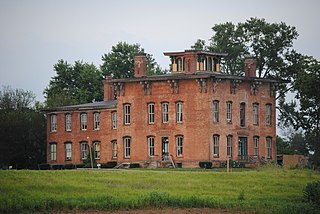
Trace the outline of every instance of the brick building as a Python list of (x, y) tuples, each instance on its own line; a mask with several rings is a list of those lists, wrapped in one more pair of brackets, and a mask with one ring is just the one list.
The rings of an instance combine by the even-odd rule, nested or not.
[(234, 76), (226, 74), (220, 72), (220, 60), (225, 54), (196, 50), (188, 50), (180, 52), (168, 52), (163, 55), (171, 57), (171, 73), (166, 75), (146, 76), (146, 58), (143, 54), (135, 56), (135, 77), (126, 79), (114, 79), (107, 77), (104, 81), (104, 101), (78, 105), (59, 107), (47, 111), (48, 121), (48, 163), (55, 164), (81, 163), (85, 160), (92, 148), (94, 159), (98, 162), (118, 161), (118, 163), (131, 162), (148, 165), (153, 162), (160, 163), (164, 161), (171, 160), (179, 166), (186, 167), (198, 166), (199, 161), (223, 161), (228, 158), (245, 161), (262, 158), (272, 160), (276, 160), (276, 129), (275, 98), (276, 88), (280, 81), (256, 77), (256, 61), (250, 57), (245, 60), (245, 76)]

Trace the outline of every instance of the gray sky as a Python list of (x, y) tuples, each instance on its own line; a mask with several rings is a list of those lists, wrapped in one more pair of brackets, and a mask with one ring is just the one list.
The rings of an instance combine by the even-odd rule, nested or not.
[(316, 0), (301, 1), (293, 0), (270, 0), (266, 1), (252, 0), (233, 1), (229, 0), (220, 1), (216, 0), (130, 0), (87, 0), (57, 0), (53, 1), (39, 0), (0, 0), (0, 86), (9, 85), (13, 88), (20, 88), (32, 91), (37, 95), (36, 99), (40, 101), (44, 100), (42, 92), (54, 75), (53, 66), (60, 58), (72, 63), (77, 60), (92, 63), (98, 66), (102, 63), (101, 56), (110, 51), (112, 46), (121, 41), (125, 41), (129, 43), (139, 43), (148, 53), (152, 54), (161, 67), (168, 68), (169, 59), (162, 54), (166, 51), (178, 51), (188, 49), (199, 38), (207, 40), (212, 36), (211, 27), (215, 24), (224, 23), (228, 21), (235, 23), (243, 22), (251, 17), (265, 18), (267, 22), (284, 22), (288, 25), (296, 27), (300, 37), (294, 42), (294, 48), (299, 52), (320, 59), (320, 12), (320, 1)]

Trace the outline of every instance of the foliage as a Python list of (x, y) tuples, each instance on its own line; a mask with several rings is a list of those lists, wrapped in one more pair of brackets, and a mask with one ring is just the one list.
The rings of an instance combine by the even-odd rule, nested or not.
[(44, 115), (37, 109), (32, 108), (35, 102), (34, 100), (35, 96), (32, 92), (21, 90), (23, 89), (12, 89), (9, 87), (4, 87), (2, 91), (0, 91), (0, 162), (0, 168), (8, 168), (8, 165), (18, 169), (25, 168), (37, 168), (38, 164), (45, 161), (46, 149), (45, 143), (46, 139), (46, 121)]
[(213, 164), (211, 163), (213, 162), (208, 162), (202, 161), (204, 162), (199, 162), (199, 166), (200, 168), (211, 169)]
[(205, 46), (205, 40), (199, 39), (192, 47), (196, 48), (207, 49), (214, 52), (226, 53), (229, 55), (221, 60), (222, 70), (226, 73), (234, 75), (243, 75), (244, 71), (244, 58), (249, 55), (255, 57), (257, 60), (258, 77), (265, 77), (269, 76), (278, 77), (284, 77), (283, 68), (289, 63), (287, 59), (291, 54), (293, 42), (298, 36), (296, 29), (283, 23), (267, 23), (265, 19), (251, 18), (243, 23), (234, 24), (230, 22), (228, 22), (221, 24), (215, 24), (212, 28), (214, 33), (210, 40), (210, 46)]
[(312, 203), (319, 205), (320, 207), (320, 181), (316, 181), (307, 184), (304, 191), (304, 195), (307, 201), (314, 202)]
[(303, 133), (299, 132), (294, 132), (293, 134), (292, 132), (287, 141), (279, 136), (277, 136), (276, 140), (277, 150), (277, 154), (284, 154), (286, 155), (299, 154), (307, 156), (309, 153), (308, 146), (307, 144), (304, 136)]
[[(108, 54), (104, 54), (102, 57), (103, 62), (100, 68), (104, 76), (111, 76), (114, 78), (129, 78), (134, 76), (134, 58), (135, 54), (140, 53), (145, 53), (144, 49), (138, 44), (129, 44), (125, 42), (120, 42), (113, 46), (112, 45), (112, 50)], [(147, 58), (147, 72), (146, 70), (147, 75), (157, 75), (166, 73), (168, 71), (163, 71), (160, 67), (155, 61), (151, 54), (146, 54)]]
[[(103, 170), (86, 170), (28, 171), (24, 170), (14, 171), (0, 171), (0, 213), (53, 212), (61, 210), (116, 210), (154, 208), (177, 207), (185, 208), (196, 207), (205, 207), (229, 209), (234, 212), (238, 210), (251, 213), (302, 213), (318, 213), (320, 208), (303, 200), (303, 192), (307, 183), (319, 180), (320, 176), (318, 172), (307, 170), (284, 170), (277, 167), (271, 170), (226, 172), (207, 170), (192, 171), (184, 170), (155, 170), (149, 171), (145, 170), (133, 171), (113, 170), (112, 172)], [(245, 200), (238, 200), (242, 192)]]
[(206, 48), (206, 41), (201, 39), (198, 39), (195, 43), (195, 44), (191, 46), (191, 49), (198, 50), (206, 50), (207, 46)]
[(117, 162), (115, 161), (110, 161), (112, 162), (100, 163), (101, 164), (101, 168), (115, 168), (113, 167), (117, 166)]
[(72, 65), (65, 61), (61, 59), (58, 63), (54, 65), (54, 69), (57, 75), (51, 79), (48, 86), (44, 91), (46, 99), (46, 103), (48, 107), (52, 107), (68, 105), (86, 103), (92, 102), (94, 100), (103, 100), (103, 92), (102, 73), (97, 69), (95, 65), (81, 62), (83, 61), (77, 61)]

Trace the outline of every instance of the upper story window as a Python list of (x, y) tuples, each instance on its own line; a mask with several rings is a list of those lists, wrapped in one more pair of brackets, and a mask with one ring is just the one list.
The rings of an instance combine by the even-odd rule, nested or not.
[(94, 158), (95, 159), (100, 159), (100, 149), (101, 145), (100, 142), (97, 141), (93, 143)]
[(100, 128), (100, 113), (99, 112), (95, 112), (93, 115), (94, 121), (94, 130), (99, 130)]
[(182, 123), (183, 121), (183, 103), (181, 102), (177, 102), (176, 105), (176, 122), (178, 123)]
[(272, 158), (272, 138), (270, 137), (266, 137), (266, 150), (267, 158), (270, 159)]
[(155, 120), (155, 116), (154, 103), (149, 103), (148, 106), (148, 123), (150, 124), (154, 124)]
[(50, 124), (51, 132), (56, 132), (57, 130), (57, 115), (51, 115), (50, 118)]
[(214, 157), (219, 157), (219, 135), (214, 135), (213, 138), (214, 149), (213, 153)]
[(148, 148), (148, 155), (149, 157), (153, 157), (155, 154), (155, 140), (153, 136), (147, 138)]
[(226, 117), (227, 123), (231, 123), (232, 121), (232, 102), (230, 101), (229, 100), (226, 104)]
[(87, 159), (87, 157), (89, 153), (89, 147), (87, 143), (88, 142), (81, 142), (80, 145), (80, 159), (83, 160)]
[(166, 102), (161, 104), (162, 112), (162, 122), (164, 123), (168, 123), (169, 121), (169, 104)]
[(81, 113), (80, 116), (80, 129), (83, 130), (87, 130), (87, 113)]
[(246, 107), (245, 103), (240, 103), (240, 127), (245, 127), (246, 123), (245, 125), (245, 105)]
[(129, 137), (125, 137), (124, 140), (124, 158), (130, 158), (131, 148), (131, 138)]
[(65, 117), (65, 130), (67, 131), (71, 131), (72, 129), (72, 115), (70, 114), (66, 114)]
[(271, 115), (272, 109), (272, 105), (270, 104), (266, 104), (266, 125), (270, 126), (271, 124), (272, 119)]
[(254, 156), (257, 156), (255, 157), (259, 156), (259, 137), (258, 136), (254, 136), (253, 139), (254, 146), (253, 144), (254, 148)]
[(130, 118), (131, 120), (130, 116), (131, 110), (131, 105), (129, 104), (124, 104), (123, 108), (124, 116), (124, 125), (130, 125)]
[(232, 157), (232, 135), (228, 135), (227, 138), (227, 155), (228, 157)]
[(70, 142), (66, 142), (65, 145), (65, 160), (71, 160), (72, 158), (72, 143)]
[(50, 143), (50, 160), (52, 161), (56, 161), (57, 159), (57, 143)]
[(182, 58), (177, 58), (177, 63), (176, 61), (177, 65), (177, 71), (183, 71), (183, 62)]
[(113, 140), (111, 141), (112, 147), (112, 157), (113, 159), (117, 158), (117, 140)]
[(213, 100), (213, 122), (219, 122), (219, 101), (215, 100), (214, 102)]
[(178, 157), (182, 157), (183, 155), (183, 136), (177, 136), (176, 139), (176, 156)]
[(111, 116), (112, 120), (112, 129), (117, 129), (117, 112), (112, 112)]
[(259, 123), (259, 105), (258, 103), (254, 103), (253, 106), (253, 123), (254, 125), (258, 125)]

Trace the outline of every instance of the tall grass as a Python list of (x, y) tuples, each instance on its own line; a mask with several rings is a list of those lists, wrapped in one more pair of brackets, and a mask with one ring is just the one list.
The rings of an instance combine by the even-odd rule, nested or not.
[(197, 207), (222, 208), (260, 213), (319, 213), (320, 208), (303, 200), (303, 190), (308, 182), (320, 180), (320, 173), (308, 170), (287, 170), (271, 167), (256, 170), (233, 172), (229, 173), (210, 170), (116, 170), (74, 170), (52, 171), (0, 171), (0, 213), (38, 212), (65, 209), (98, 209), (107, 210), (176, 207), (186, 208)]

